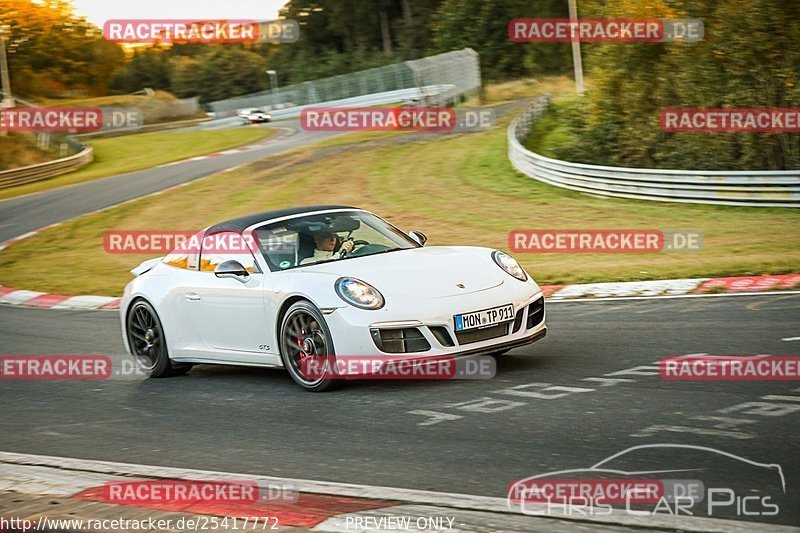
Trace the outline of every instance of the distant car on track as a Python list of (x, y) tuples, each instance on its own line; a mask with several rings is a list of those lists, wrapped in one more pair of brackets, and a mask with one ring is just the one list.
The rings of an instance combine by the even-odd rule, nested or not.
[[(426, 237), (416, 230), (407, 234), (370, 212), (346, 206), (316, 206), (287, 209), (240, 217), (206, 228), (190, 241), (203, 243), (194, 247), (184, 243), (166, 257), (148, 260), (131, 271), (136, 277), (126, 286), (120, 308), (124, 345), (150, 377), (182, 373), (197, 362), (286, 368), (296, 383), (310, 391), (326, 390), (335, 382), (328, 376), (309, 376), (301, 366), (308, 357), (380, 356), (382, 360), (426, 360), (499, 353), (537, 341), (546, 334), (544, 299), (540, 288), (511, 256), (501, 251), (478, 247), (456, 246), (425, 247)], [(240, 243), (239, 248), (220, 249), (219, 242)]]
[(249, 124), (256, 123), (271, 122), (272, 118), (271, 114), (259, 108), (249, 108), (240, 110), (237, 113), (244, 123)]

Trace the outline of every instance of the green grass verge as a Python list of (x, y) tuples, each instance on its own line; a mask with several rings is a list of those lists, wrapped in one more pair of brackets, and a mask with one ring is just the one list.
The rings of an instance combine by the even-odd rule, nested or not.
[(407, 230), (418, 229), (428, 234), (430, 245), (473, 245), (507, 249), (511, 229), (689, 229), (704, 232), (704, 249), (694, 253), (617, 254), (516, 254), (523, 266), (542, 284), (634, 280), (797, 272), (800, 265), (800, 216), (790, 209), (710, 206), (596, 198), (542, 184), (515, 172), (507, 160), (506, 129), (511, 117), (505, 117), (496, 128), (483, 133), (458, 134), (429, 141), (347, 149), (320, 160), (311, 149), (267, 160), (191, 183), (185, 187), (72, 221), (21, 242), (0, 253), (0, 285), (69, 294), (119, 294), (131, 276), (128, 271), (148, 256), (110, 255), (103, 251), (103, 234), (110, 230), (184, 230), (199, 228), (233, 216), (294, 205), (341, 203), (368, 208)]
[(144, 169), (170, 162), (215, 152), (251, 143), (268, 137), (276, 133), (274, 129), (254, 127), (207, 131), (173, 132), (159, 132), (129, 135), (95, 140), (86, 142), (94, 148), (94, 162), (76, 171), (49, 179), (20, 186), (0, 189), (0, 199), (8, 198), (110, 176)]

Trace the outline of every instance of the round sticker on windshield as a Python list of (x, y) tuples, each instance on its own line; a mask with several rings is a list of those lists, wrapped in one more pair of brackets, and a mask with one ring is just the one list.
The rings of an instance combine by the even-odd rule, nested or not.
[(282, 261), (281, 263), (280, 261), (279, 267), (283, 269), (287, 268), (291, 266), (291, 262), (289, 261)]

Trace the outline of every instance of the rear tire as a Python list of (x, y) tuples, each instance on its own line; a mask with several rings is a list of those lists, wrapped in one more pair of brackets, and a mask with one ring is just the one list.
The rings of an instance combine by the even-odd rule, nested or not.
[(325, 377), (325, 373), (317, 379), (303, 375), (303, 363), (309, 357), (335, 358), (335, 354), (331, 334), (323, 315), (312, 303), (306, 300), (301, 300), (289, 307), (282, 320), (279, 337), (280, 354), (285, 367), (294, 381), (306, 391), (319, 392), (330, 390), (338, 385), (338, 380)]
[(173, 364), (169, 358), (167, 344), (162, 325), (154, 308), (146, 300), (140, 299), (131, 304), (126, 322), (126, 333), (131, 352), (139, 368), (150, 377), (157, 378), (166, 377), (184, 374), (191, 368), (192, 364)]

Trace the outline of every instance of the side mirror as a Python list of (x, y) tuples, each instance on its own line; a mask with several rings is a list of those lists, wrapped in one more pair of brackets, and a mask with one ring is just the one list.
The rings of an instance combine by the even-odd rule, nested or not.
[(250, 277), (250, 273), (245, 268), (242, 264), (235, 260), (226, 260), (219, 264), (214, 270), (215, 276), (219, 278), (233, 278), (243, 283), (247, 282)]
[(409, 234), (410, 237), (421, 246), (424, 246), (427, 241), (427, 238), (424, 233), (417, 231), (411, 231)]

